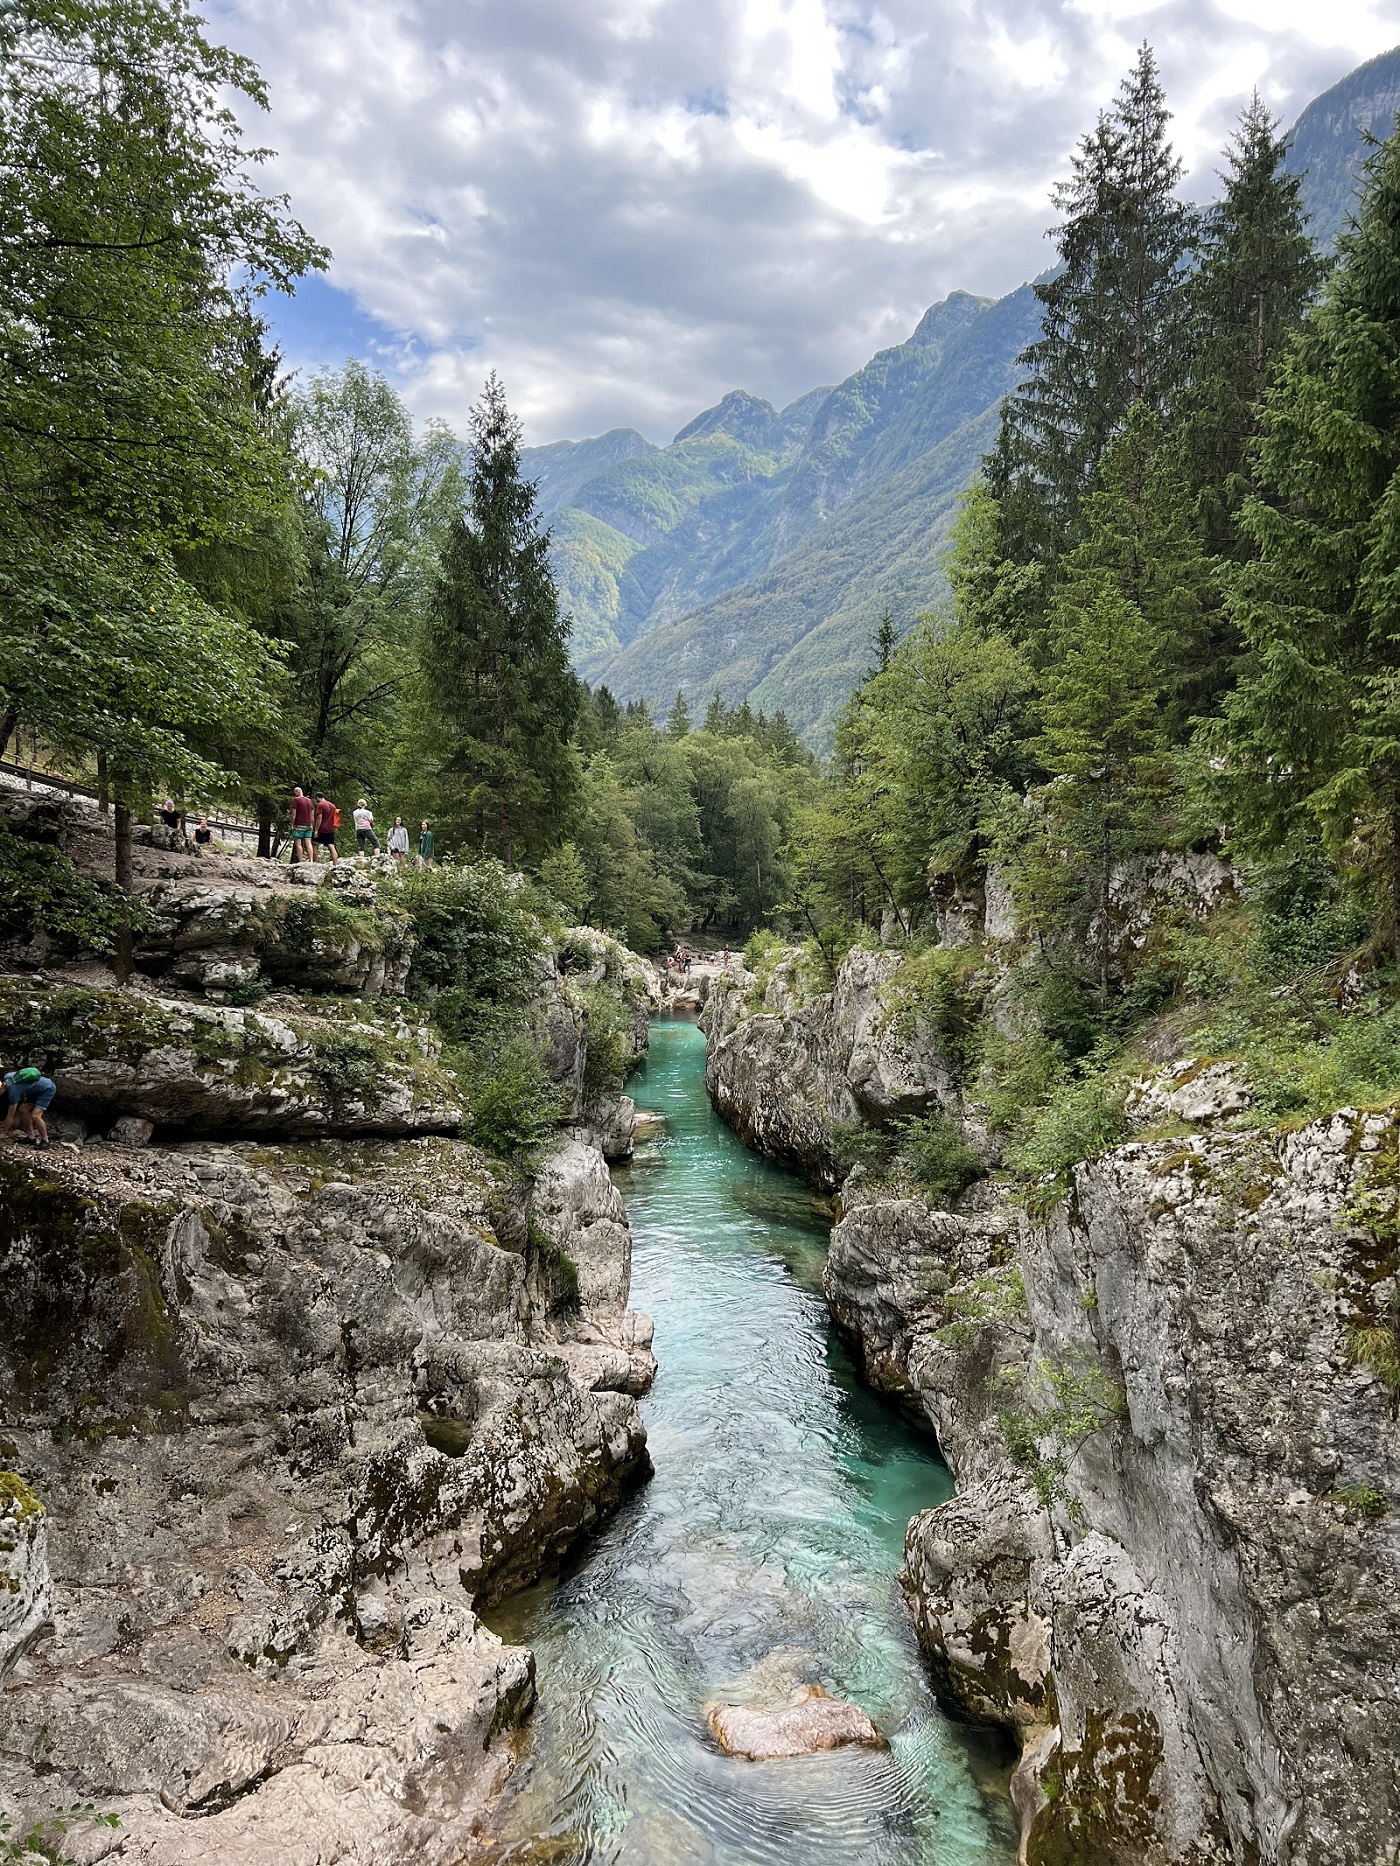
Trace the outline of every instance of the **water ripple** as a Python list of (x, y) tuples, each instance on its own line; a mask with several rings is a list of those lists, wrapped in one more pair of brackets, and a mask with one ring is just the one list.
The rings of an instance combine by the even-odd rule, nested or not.
[[(499, 1630), (536, 1648), (540, 1698), (525, 1756), (502, 1815), (493, 1866), (1007, 1866), (1015, 1857), (1015, 1828), (999, 1763), (939, 1713), (926, 1684), (896, 1580), (907, 1517), (950, 1493), (947, 1473), (924, 1442), (862, 1390), (830, 1330), (818, 1291), (825, 1239), (817, 1203), (802, 1184), (749, 1154), (712, 1116), (703, 1092), (703, 1041), (692, 1025), (655, 1025), (652, 1055), (635, 1089), (640, 1106), (666, 1112), (669, 1126), (622, 1182), (634, 1230), (633, 1303), (655, 1315), (662, 1370), (645, 1410), (657, 1477), (607, 1528), (578, 1572), (498, 1614)], [(879, 1722), (891, 1746), (756, 1766), (724, 1756), (707, 1729), (706, 1708), (727, 1697), (779, 1704), (796, 1682), (817, 1682), (864, 1705)]]

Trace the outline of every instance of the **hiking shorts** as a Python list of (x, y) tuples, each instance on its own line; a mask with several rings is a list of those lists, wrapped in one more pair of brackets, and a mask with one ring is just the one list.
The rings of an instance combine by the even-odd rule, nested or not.
[(380, 845), (378, 838), (374, 831), (370, 830), (360, 830), (356, 832), (358, 848), (361, 854), (365, 853), (368, 848), (372, 848), (377, 851)]
[(330, 847), (334, 847), (336, 840), (336, 831), (332, 829), (317, 832), (315, 839), (318, 845)]
[(293, 840), (307, 840), (311, 839), (313, 832), (310, 825), (294, 826), (291, 833)]
[(48, 1108), (56, 1094), (56, 1083), (46, 1078), (42, 1083), (31, 1086), (19, 1085), (10, 1085), (8, 1091), (8, 1099), (11, 1105), (26, 1105), (41, 1113)]

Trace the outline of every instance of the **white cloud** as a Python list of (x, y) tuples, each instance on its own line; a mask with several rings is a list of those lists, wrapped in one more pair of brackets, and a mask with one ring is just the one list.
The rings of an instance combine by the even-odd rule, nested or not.
[(339, 361), (347, 340), (388, 367), (420, 414), (440, 413), (459, 426), (488, 368), (498, 368), (535, 441), (631, 422), (659, 439), (732, 386), (782, 401), (855, 368), (878, 346), (905, 336), (927, 303), (955, 288), (1000, 294), (1047, 263), (1048, 191), (1145, 36), (1158, 49), (1181, 150), (1205, 193), (1233, 118), (1255, 84), (1285, 116), (1398, 35), (1394, 0), (1157, 0), (598, 0), (218, 0), (211, 25), (261, 64), (273, 92), (272, 120), (257, 133), (280, 150), (274, 180), (336, 256), (330, 279), (362, 312), (314, 291), (282, 325), (293, 361)]

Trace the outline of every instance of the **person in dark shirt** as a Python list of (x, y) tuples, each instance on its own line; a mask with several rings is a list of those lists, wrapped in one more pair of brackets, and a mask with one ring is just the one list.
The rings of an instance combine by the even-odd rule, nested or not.
[(435, 838), (429, 822), (423, 819), (418, 844), (418, 857), (421, 864), (432, 868), (435, 858)]
[(314, 805), (312, 799), (298, 786), (293, 789), (291, 808), (291, 831), (292, 843), (290, 860), (294, 864), (308, 860), (315, 861), (315, 852), (312, 843), (314, 819)]
[(315, 818), (316, 829), (315, 844), (328, 852), (333, 865), (338, 864), (338, 852), (336, 846), (336, 829), (338, 810), (332, 802), (323, 795), (317, 798)]
[(196, 845), (201, 847), (210, 845), (212, 841), (212, 831), (209, 825), (207, 817), (201, 817), (199, 822), (194, 832), (194, 841)]

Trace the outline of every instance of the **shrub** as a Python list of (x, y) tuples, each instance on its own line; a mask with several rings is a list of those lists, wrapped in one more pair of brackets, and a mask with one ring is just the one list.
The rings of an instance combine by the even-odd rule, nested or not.
[(318, 1040), (310, 1074), (336, 1114), (344, 1114), (352, 1103), (366, 1104), (374, 1098), (384, 1069), (385, 1059), (377, 1045), (367, 1036), (358, 1032), (337, 1030)]
[(895, 1136), (888, 1130), (853, 1122), (837, 1124), (830, 1129), (828, 1136), (828, 1149), (836, 1166), (846, 1173), (858, 1165), (872, 1172), (880, 1172), (888, 1166), (895, 1149)]
[(562, 1094), (546, 1074), (540, 1052), (521, 1034), (485, 1042), (453, 1059), (466, 1090), (471, 1112), (472, 1139), (484, 1150), (505, 1159), (522, 1160), (534, 1153), (552, 1134), (562, 1112)]
[(938, 1032), (948, 1057), (961, 1077), (972, 1064), (987, 985), (980, 952), (974, 947), (947, 948), (935, 947), (906, 954), (895, 976), (889, 996), (896, 1028), (903, 1036), (910, 1033), (916, 1020), (922, 1019)]
[(534, 896), (496, 860), (486, 860), (473, 864), (407, 870), (384, 884), (384, 898), (403, 907), (412, 921), (417, 944), (409, 985), (417, 995), (456, 988), (486, 1002), (517, 1002), (528, 992), (532, 970), (544, 947), (544, 934), (527, 901)]
[(964, 1141), (959, 1121), (947, 1114), (936, 1112), (923, 1117), (906, 1120), (899, 1127), (899, 1151), (923, 1193), (934, 1205), (943, 1205), (954, 1198), (983, 1173), (981, 1157)]
[(626, 1080), (634, 1060), (630, 1020), (616, 992), (601, 984), (582, 992), (587, 1013), (584, 1088), (591, 1093), (619, 1090)]
[(1051, 1191), (1064, 1191), (1072, 1166), (1120, 1142), (1128, 1132), (1121, 1088), (1094, 1076), (1064, 1091), (1035, 1117), (1026, 1136), (1007, 1150), (1008, 1161), (1016, 1170), (1048, 1184)]
[(64, 950), (106, 953), (114, 949), (118, 928), (126, 922), (138, 933), (151, 923), (147, 903), (114, 888), (104, 888), (79, 872), (70, 859), (54, 846), (26, 840), (0, 824), (0, 938), (19, 939), (42, 933)]

